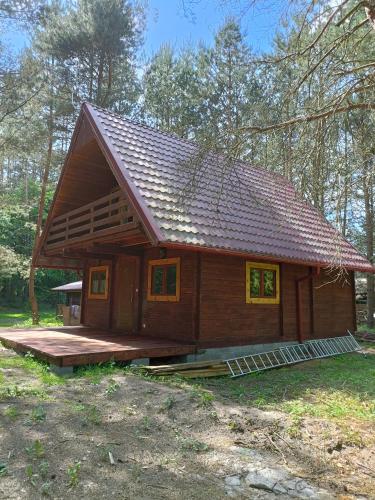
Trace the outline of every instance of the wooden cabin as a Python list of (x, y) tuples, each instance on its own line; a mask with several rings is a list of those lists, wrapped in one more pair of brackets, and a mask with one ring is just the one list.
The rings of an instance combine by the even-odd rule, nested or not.
[(40, 267), (73, 269), (83, 271), (81, 320), (83, 325), (105, 330), (193, 344), (196, 350), (271, 343), (340, 336), (356, 328), (354, 271), (373, 272), (373, 266), (324, 219), (318, 210), (298, 196), (290, 182), (281, 176), (241, 161), (233, 161), (208, 153), (203, 154), (194, 143), (129, 120), (85, 103), (82, 107), (41, 240), (35, 255), (34, 264)]

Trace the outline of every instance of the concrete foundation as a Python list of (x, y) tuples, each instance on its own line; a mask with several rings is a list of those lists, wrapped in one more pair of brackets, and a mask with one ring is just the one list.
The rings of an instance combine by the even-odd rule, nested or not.
[(290, 345), (295, 345), (298, 341), (293, 341), (291, 342), (284, 342), (239, 346), (233, 346), (221, 348), (211, 348), (198, 351), (196, 354), (191, 354), (186, 356), (186, 362), (202, 361), (209, 360), (219, 359), (223, 360), (231, 358), (243, 356), (265, 352)]
[(131, 361), (131, 366), (142, 366), (147, 365), (147, 367), (150, 363), (150, 358), (140, 358)]
[(55, 365), (51, 364), (50, 367), (51, 372), (55, 373), (55, 374), (60, 376), (73, 374), (73, 368), (72, 366), (68, 366), (62, 367)]

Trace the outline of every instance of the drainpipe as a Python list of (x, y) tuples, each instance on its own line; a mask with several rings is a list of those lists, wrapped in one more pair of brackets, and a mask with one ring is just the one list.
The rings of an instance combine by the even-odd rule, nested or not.
[(304, 341), (302, 323), (302, 284), (304, 281), (311, 280), (316, 276), (318, 276), (320, 272), (320, 267), (314, 268), (310, 267), (309, 274), (306, 275), (300, 278), (296, 279), (296, 304), (297, 326), (297, 332), (298, 340), (301, 344)]

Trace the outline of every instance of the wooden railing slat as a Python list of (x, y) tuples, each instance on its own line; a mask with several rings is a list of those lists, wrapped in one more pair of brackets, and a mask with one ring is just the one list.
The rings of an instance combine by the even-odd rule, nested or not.
[(122, 192), (118, 190), (94, 201), (55, 218), (52, 222), (51, 227), (46, 239), (46, 246), (50, 248), (63, 245), (73, 240), (86, 239), (106, 232), (110, 229), (115, 229), (119, 227), (125, 228), (135, 223), (135, 216)]
[(87, 210), (91, 208), (91, 206), (95, 206), (111, 200), (118, 197), (123, 197), (123, 196), (120, 190), (117, 190), (107, 195), (82, 206), (72, 210), (53, 219), (53, 223), (71, 216), (84, 210)]

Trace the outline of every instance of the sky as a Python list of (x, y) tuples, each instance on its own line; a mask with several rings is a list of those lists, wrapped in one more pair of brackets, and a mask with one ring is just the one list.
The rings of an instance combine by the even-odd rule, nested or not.
[[(168, 43), (177, 49), (202, 42), (208, 45), (212, 44), (215, 33), (224, 22), (227, 17), (234, 17), (240, 24), (248, 42), (255, 51), (265, 51), (271, 47), (273, 37), (279, 25), (280, 18), (285, 12), (287, 0), (257, 0), (253, 6), (253, 0), (144, 0), (146, 7), (146, 28), (144, 36), (144, 45), (142, 49), (142, 54), (146, 59), (156, 52), (161, 45)], [(29, 43), (27, 37), (14, 26), (9, 26), (7, 32), (2, 35), (13, 53), (16, 53)]]
[(287, 1), (283, 0), (258, 0), (255, 4), (250, 0), (148, 0), (148, 16), (145, 37), (145, 51), (149, 56), (156, 51), (160, 45), (167, 42), (178, 49), (189, 43), (195, 44), (201, 41), (211, 45), (214, 34), (223, 23), (227, 17), (232, 16), (239, 22), (248, 41), (255, 51), (264, 51), (270, 48), (273, 37), (279, 25), (280, 18), (285, 12)]

